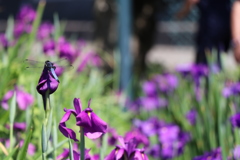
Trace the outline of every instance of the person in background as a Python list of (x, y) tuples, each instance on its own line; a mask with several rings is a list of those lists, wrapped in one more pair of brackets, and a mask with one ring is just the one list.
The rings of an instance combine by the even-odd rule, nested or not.
[(236, 0), (233, 4), (231, 15), (231, 22), (232, 38), (233, 51), (234, 53), (235, 59), (239, 64), (240, 62), (240, 18), (239, 20), (240, 16), (240, 0)]
[(181, 18), (185, 17), (190, 11), (193, 7), (197, 5), (199, 11), (198, 30), (196, 40), (196, 55), (195, 62), (198, 64), (207, 64), (207, 58), (206, 54), (214, 51), (214, 48), (217, 54), (216, 59), (216, 64), (221, 70), (222, 66), (220, 56), (220, 52), (225, 52), (229, 49), (231, 38), (230, 24), (231, 10), (231, 0), (185, 0), (183, 7), (177, 15), (180, 19)]
[(146, 70), (146, 56), (151, 47), (153, 46), (154, 40), (156, 33), (156, 14), (158, 5), (156, 4), (160, 3), (156, 0), (134, 0), (132, 1), (133, 19), (133, 33), (138, 43), (134, 65), (134, 70), (137, 74), (138, 75), (142, 75)]

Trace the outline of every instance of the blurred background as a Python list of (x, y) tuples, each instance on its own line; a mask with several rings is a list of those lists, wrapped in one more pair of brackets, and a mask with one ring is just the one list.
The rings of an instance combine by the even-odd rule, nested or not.
[[(53, 15), (57, 13), (61, 21), (63, 21), (65, 25), (65, 34), (68, 36), (76, 36), (83, 39), (96, 42), (97, 46), (101, 47), (111, 53), (119, 43), (119, 37), (121, 25), (120, 15), (124, 12), (127, 15), (123, 15), (123, 21), (129, 21), (130, 47), (130, 51), (129, 53), (136, 57), (140, 56), (136, 63), (140, 63), (137, 68), (142, 71), (144, 67), (143, 61), (160, 64), (168, 69), (173, 70), (178, 64), (187, 63), (192, 63), (194, 60), (195, 48), (195, 34), (197, 30), (197, 21), (199, 17), (198, 8), (194, 7), (186, 17), (182, 19), (178, 19), (176, 15), (183, 5), (183, 1), (175, 0), (148, 0), (150, 1), (138, 0), (126, 1), (126, 4), (121, 4), (123, 1), (111, 0), (46, 0), (46, 5), (43, 17), (43, 20), (48, 21), (53, 21)], [(6, 20), (11, 15), (15, 16), (22, 5), (29, 4), (35, 8), (37, 7), (39, 0), (0, 0), (0, 32), (4, 32), (6, 27)], [(230, 67), (235, 67), (235, 63), (231, 54), (225, 55), (224, 62)], [(123, 5), (129, 5), (129, 11), (125, 11), (127, 7)]]

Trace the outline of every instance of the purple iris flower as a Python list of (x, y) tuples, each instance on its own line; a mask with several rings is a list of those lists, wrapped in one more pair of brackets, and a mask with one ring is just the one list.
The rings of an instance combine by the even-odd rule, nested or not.
[(140, 103), (142, 107), (143, 105), (143, 108), (149, 111), (160, 108), (166, 107), (168, 103), (166, 100), (161, 98), (157, 96), (151, 96), (147, 97), (141, 97), (140, 99)]
[(44, 54), (49, 55), (50, 56), (55, 55), (55, 42), (53, 40), (49, 40), (45, 42), (44, 42), (43, 46), (43, 50)]
[(85, 136), (91, 139), (95, 139), (100, 137), (103, 133), (106, 133), (107, 128), (107, 124), (97, 116), (89, 106), (90, 106), (90, 101), (88, 106), (89, 107), (82, 111), (82, 109), (80, 99), (75, 98), (73, 102), (74, 104), (75, 110), (71, 109), (64, 109), (65, 113), (66, 112), (62, 118), (59, 125), (59, 129), (62, 133), (64, 136), (69, 137), (75, 141), (77, 141), (75, 132), (71, 129), (67, 128), (65, 123), (70, 117), (72, 113), (76, 118), (77, 124), (77, 125), (83, 127)]
[(88, 103), (88, 108), (87, 108), (78, 114), (76, 118), (77, 120), (77, 125), (83, 127), (84, 129), (84, 135), (90, 139), (94, 139), (99, 138), (102, 134), (106, 133), (107, 129), (107, 123), (100, 119), (93, 111), (90, 107), (90, 105), (91, 99)]
[(178, 126), (174, 125), (167, 125), (165, 126), (160, 128), (158, 134), (159, 141), (161, 145), (161, 150), (159, 151), (163, 159), (170, 159), (175, 157), (183, 153), (184, 148), (186, 144), (190, 139), (190, 137), (188, 133), (182, 132)]
[(148, 158), (144, 152), (144, 149), (140, 149), (136, 148), (136, 146), (135, 139), (131, 139), (130, 141), (126, 142), (124, 142), (123, 138), (119, 137), (119, 141), (121, 145), (117, 146), (116, 147), (104, 160), (113, 160), (117, 159), (118, 160), (122, 159), (133, 160), (148, 160)]
[(159, 90), (163, 93), (168, 93), (173, 91), (177, 88), (178, 84), (178, 79), (175, 75), (171, 74), (164, 74), (162, 75), (158, 75), (154, 77), (154, 81), (157, 83), (158, 87)]
[(71, 62), (69, 63), (73, 63), (75, 59), (76, 55), (76, 51), (74, 47), (68, 42), (64, 41), (66, 40), (62, 40), (58, 43), (59, 49), (59, 54), (60, 58), (66, 58)]
[(192, 64), (184, 64), (177, 66), (176, 71), (180, 73), (183, 77), (189, 76), (191, 73)]
[(14, 37), (17, 38), (21, 36), (22, 34), (26, 33), (30, 33), (32, 28), (33, 27), (29, 24), (27, 24), (21, 21), (17, 21), (17, 22), (14, 26), (14, 32), (13, 30), (14, 34)]
[(160, 128), (165, 125), (165, 122), (158, 120), (158, 118), (156, 117), (150, 117), (152, 118), (147, 119), (149, 120), (143, 121), (137, 119), (133, 121), (134, 126), (138, 128), (141, 132), (148, 136), (152, 136), (157, 134), (159, 129)]
[(197, 112), (195, 109), (190, 110), (188, 113), (187, 111), (186, 117), (188, 121), (191, 125), (195, 125), (196, 124)]
[(116, 145), (117, 141), (119, 136), (114, 128), (109, 128), (107, 129), (108, 135), (108, 144), (112, 146)]
[(16, 86), (15, 85), (14, 90), (12, 90), (8, 91), (4, 96), (1, 102), (1, 106), (6, 110), (8, 110), (9, 107), (8, 104), (9, 99), (13, 97), (14, 92), (16, 92), (16, 99), (18, 106), (21, 110), (25, 110), (30, 106), (33, 104), (34, 100), (33, 96), (28, 93), (27, 93), (20, 87)]
[(6, 34), (0, 34), (0, 49), (2, 46), (5, 50), (9, 45), (9, 43), (5, 35)]
[(236, 95), (236, 96), (240, 94), (240, 82), (232, 83), (234, 82), (228, 81), (230, 82), (226, 82), (225, 85), (225, 86), (222, 91), (222, 95), (227, 98), (231, 96)]
[(135, 113), (137, 113), (141, 110), (139, 110), (141, 105), (141, 99), (140, 98), (133, 100), (127, 99), (125, 104), (127, 108)]
[(230, 117), (230, 121), (233, 127), (240, 128), (240, 113), (236, 113), (236, 114)]
[(237, 160), (238, 159), (240, 159), (240, 146), (239, 145), (237, 146), (233, 149), (233, 158)]
[[(31, 143), (29, 143), (28, 146), (27, 153), (32, 156), (34, 155), (36, 151), (36, 147)], [(19, 147), (21, 148), (23, 146), (24, 142), (24, 140), (21, 140), (19, 143)]]
[(193, 65), (191, 71), (192, 79), (194, 80), (195, 86), (194, 90), (197, 102), (198, 101), (200, 101), (201, 100), (204, 93), (203, 93), (204, 91), (202, 87), (201, 89), (200, 83), (202, 78), (204, 78), (208, 76), (209, 71), (207, 66), (205, 65), (199, 64), (197, 65)]
[(44, 68), (40, 77), (38, 84), (36, 88), (39, 94), (42, 94), (40, 95), (45, 96), (48, 91), (49, 93), (50, 94), (54, 93), (57, 89), (58, 87), (59, 81), (54, 78), (54, 74), (53, 76), (52, 74), (47, 67), (44, 67)]
[(143, 144), (145, 148), (149, 146), (149, 141), (148, 137), (139, 131), (140, 130), (135, 129), (131, 131), (130, 131), (125, 134), (124, 140), (128, 142), (129, 141), (134, 138), (135, 140), (136, 146), (140, 145), (138, 144)]
[(146, 96), (153, 96), (157, 95), (156, 84), (154, 82), (150, 81), (147, 81), (143, 83), (142, 88), (143, 91)]
[(35, 11), (31, 6), (27, 5), (26, 5), (22, 7), (21, 7), (20, 11), (17, 15), (17, 19), (22, 21), (26, 23), (30, 23), (33, 22), (36, 16), (36, 12)]
[[(24, 122), (16, 122), (13, 124), (13, 128), (16, 130), (24, 130), (22, 131), (26, 130), (26, 123)], [(6, 127), (8, 129), (11, 127), (7, 124)]]
[(148, 152), (150, 156), (151, 155), (153, 158), (157, 158), (161, 157), (161, 151), (160, 153), (161, 149), (161, 148), (159, 144), (157, 144), (152, 146), (151, 146)]
[(218, 148), (210, 152), (203, 154), (205, 155), (198, 156), (192, 159), (195, 160), (222, 160), (221, 148)]
[(42, 40), (50, 37), (53, 32), (54, 32), (54, 27), (51, 23), (47, 22), (43, 23), (39, 26), (39, 27), (37, 35), (38, 39)]
[(205, 65), (199, 64), (195, 64), (197, 65), (193, 65), (191, 71), (192, 76), (196, 78), (205, 77), (208, 75), (209, 71), (207, 66)]
[(81, 57), (81, 61), (78, 67), (77, 72), (82, 72), (88, 65), (96, 67), (100, 67), (102, 64), (102, 59), (97, 54), (93, 52), (90, 52), (86, 54), (82, 54)]

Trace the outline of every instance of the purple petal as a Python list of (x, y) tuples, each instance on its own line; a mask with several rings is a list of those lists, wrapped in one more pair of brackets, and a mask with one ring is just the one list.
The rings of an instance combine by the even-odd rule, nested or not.
[(4, 96), (1, 102), (1, 106), (6, 110), (8, 110), (9, 106), (8, 105), (8, 100), (13, 96), (14, 92), (14, 90), (11, 90), (7, 92)]
[(34, 100), (33, 96), (21, 90), (17, 89), (16, 98), (18, 105), (21, 110), (26, 110), (27, 108), (28, 107), (33, 104)]
[(53, 93), (57, 90), (59, 82), (55, 79), (53, 77), (51, 73), (46, 69), (44, 69), (38, 83), (37, 88), (36, 88), (39, 94), (44, 95), (45, 95), (48, 90), (49, 92), (49, 94), (51, 94)]
[(102, 120), (93, 112), (91, 114), (92, 119), (91, 117), (91, 119), (92, 127), (90, 128), (85, 128), (87, 129), (84, 128), (85, 135), (89, 138), (91, 139), (95, 139), (100, 137), (103, 133), (106, 133), (107, 127), (107, 123)]
[(68, 138), (68, 137), (74, 140), (75, 141), (79, 141), (76, 139), (76, 135), (75, 132), (71, 129), (67, 128), (64, 123), (60, 123), (59, 125), (59, 129), (62, 133), (64, 136)]
[(30, 6), (28, 5), (26, 5), (22, 7), (20, 11), (17, 15), (17, 19), (25, 22), (26, 23), (32, 22), (35, 18), (36, 17), (36, 13), (34, 9)]
[(70, 109), (68, 110), (67, 111), (62, 118), (60, 122), (60, 123), (64, 123), (69, 120), (69, 119), (72, 113), (73, 114), (76, 116), (76, 112), (73, 110)]
[(82, 109), (82, 107), (81, 100), (78, 98), (74, 98), (74, 99), (73, 103), (77, 114), (81, 113)]
[(145, 137), (147, 136), (143, 134), (139, 131), (137, 130), (133, 130), (128, 132), (125, 134), (125, 141), (129, 141), (134, 138), (136, 140), (135, 144), (136, 142), (136, 145), (142, 144), (145, 146), (143, 147), (148, 147), (149, 145), (149, 141), (147, 137)]
[(79, 114), (78, 114), (76, 118), (77, 120), (77, 125), (85, 128), (90, 127), (92, 127), (91, 119), (89, 118), (92, 118), (88, 115), (88, 111), (89, 112), (93, 111), (91, 109), (89, 110), (88, 108), (86, 109)]
[(37, 35), (38, 39), (42, 40), (46, 38), (49, 38), (51, 34), (52, 34), (54, 30), (54, 26), (50, 23), (48, 22), (44, 22), (46, 23), (42, 23), (39, 27)]
[(115, 155), (116, 153), (116, 159), (118, 160), (119, 159), (120, 160), (124, 155), (125, 150), (122, 148), (121, 148), (117, 151), (116, 151)]
[(65, 113), (61, 120), (59, 124), (59, 129), (62, 133), (64, 136), (68, 138), (69, 137), (75, 141), (79, 141), (76, 139), (76, 135), (75, 132), (71, 129), (67, 128), (65, 122), (68, 121), (72, 113), (73, 114), (76, 116), (76, 112), (73, 110), (67, 110), (69, 111)]
[[(26, 123), (24, 122), (15, 122), (13, 126), (14, 129), (19, 130), (26, 130)], [(10, 127), (8, 123), (6, 126), (7, 129), (10, 129)]]
[(87, 108), (77, 116), (77, 125), (82, 126), (84, 129), (85, 136), (86, 136), (91, 139), (94, 139), (99, 137), (104, 133), (106, 133), (107, 127), (107, 123), (102, 120), (93, 112), (91, 108)]
[(147, 158), (146, 154), (144, 154), (144, 150), (142, 149), (135, 149), (134, 154), (133, 152), (133, 157), (131, 157), (131, 160), (148, 160), (148, 156)]
[(66, 149), (64, 148), (62, 153), (61, 154), (57, 156), (57, 160), (61, 160), (68, 157), (69, 155), (69, 149)]
[[(32, 156), (35, 154), (36, 150), (36, 148), (33, 144), (29, 143), (28, 146), (28, 148), (27, 153)], [(22, 147), (24, 143), (24, 142), (22, 139), (19, 143), (19, 147)]]
[[(73, 150), (73, 154), (74, 160), (79, 160), (80, 158), (80, 154), (78, 152), (74, 151)], [(86, 158), (86, 154), (84, 158), (85, 160)]]
[(45, 42), (44, 42), (43, 46), (43, 50), (44, 54), (48, 55), (49, 56), (55, 55), (55, 42), (53, 40), (49, 40)]

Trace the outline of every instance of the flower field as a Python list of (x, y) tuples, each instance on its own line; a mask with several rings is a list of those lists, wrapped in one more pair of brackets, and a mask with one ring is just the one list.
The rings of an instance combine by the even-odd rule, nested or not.
[[(0, 159), (7, 160), (48, 160), (52, 159), (89, 160), (192, 160), (235, 160), (240, 159), (240, 114), (239, 110), (240, 102), (239, 96), (240, 92), (239, 71), (229, 71), (225, 65), (222, 70), (214, 65), (214, 57), (208, 56), (209, 66), (192, 64), (184, 64), (176, 68), (175, 72), (161, 71), (157, 68), (143, 78), (134, 81), (133, 96), (129, 96), (123, 91), (118, 90), (119, 68), (115, 57), (98, 48), (94, 48), (92, 43), (81, 39), (73, 39), (64, 37), (63, 28), (57, 16), (54, 16), (54, 23), (40, 21), (44, 10), (44, 3), (40, 3), (36, 11), (29, 6), (24, 6), (16, 17), (9, 17), (6, 32), (0, 34), (0, 82), (1, 86), (0, 93)], [(106, 66), (111, 68), (114, 72), (108, 73), (104, 70)]]

